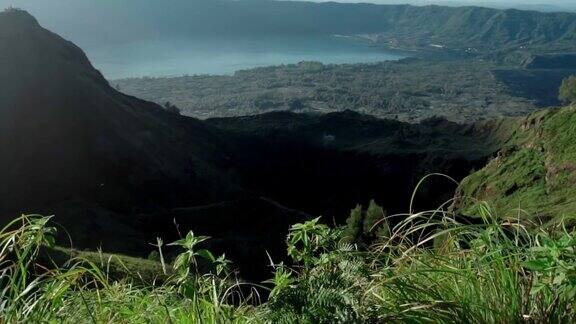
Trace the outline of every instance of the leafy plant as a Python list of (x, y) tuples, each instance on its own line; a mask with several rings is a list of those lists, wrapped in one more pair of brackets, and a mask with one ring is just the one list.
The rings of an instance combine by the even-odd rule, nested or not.
[(275, 271), (274, 274), (274, 278), (273, 278), (264, 282), (270, 284), (274, 287), (270, 290), (270, 298), (274, 298), (284, 291), (289, 288), (293, 288), (292, 284), (294, 281), (293, 276), (293, 272), (286, 267), (283, 263), (274, 266)]
[(319, 223), (321, 217), (319, 217), (301, 224), (296, 224), (291, 227), (288, 237), (288, 255), (293, 258), (296, 262), (302, 262), (306, 270), (315, 264), (318, 255), (326, 251), (329, 246), (330, 240), (332, 237), (332, 233), (329, 227)]
[(215, 260), (213, 256), (209, 251), (202, 249), (197, 250), (195, 246), (209, 239), (209, 237), (203, 236), (195, 236), (191, 230), (184, 238), (167, 245), (172, 246), (181, 246), (185, 251), (177, 256), (174, 262), (173, 267), (177, 274), (176, 281), (181, 284), (187, 281), (190, 275), (190, 269), (193, 267), (197, 272), (198, 268), (197, 257), (200, 256), (205, 258), (211, 261)]
[[(197, 245), (208, 238), (189, 233), (185, 238), (174, 243), (185, 250), (177, 259), (175, 278), (158, 285), (145, 286), (139, 285), (128, 279), (116, 280), (109, 275), (110, 263), (116, 256), (110, 255), (107, 259), (100, 253), (100, 261), (75, 256), (62, 264), (56, 260), (44, 260), (54, 242), (55, 228), (48, 226), (50, 218), (37, 215), (25, 215), (8, 224), (0, 233), (0, 321), (11, 323), (61, 322), (66, 323), (85, 322), (102, 323), (107, 322), (199, 323), (246, 322), (246, 316), (252, 309), (248, 304), (251, 297), (233, 298), (239, 283), (233, 281), (226, 271), (229, 262), (222, 256), (214, 260), (217, 275), (197, 273), (196, 256), (213, 259), (208, 251), (197, 249)], [(228, 305), (227, 300), (235, 300), (235, 306)], [(194, 274), (189, 273), (190, 265), (195, 269)], [(121, 261), (125, 271), (131, 271)], [(159, 239), (158, 248), (162, 245)], [(98, 264), (104, 262), (103, 267)]]
[[(113, 279), (109, 272), (112, 256), (106, 257), (101, 252), (97, 261), (80, 257), (72, 258), (63, 265), (41, 261), (45, 249), (53, 245), (55, 230), (48, 225), (51, 218), (36, 216), (23, 216), (6, 226), (0, 233), (0, 317), (7, 322), (84, 322), (261, 323), (354, 323), (359, 322), (462, 323), (558, 323), (573, 322), (576, 318), (576, 231), (559, 220), (555, 226), (543, 227), (519, 220), (502, 220), (488, 204), (479, 203), (475, 214), (482, 222), (475, 225), (459, 224), (453, 214), (443, 210), (438, 210), (407, 215), (394, 226), (377, 238), (376, 243), (361, 250), (343, 240), (347, 230), (322, 225), (319, 218), (295, 225), (290, 229), (287, 244), (295, 266), (291, 268), (282, 263), (275, 265), (274, 277), (265, 282), (271, 286), (268, 301), (262, 304), (255, 293), (245, 296), (240, 288), (244, 284), (230, 272), (230, 263), (224, 255), (217, 258), (199, 246), (209, 238), (191, 233), (170, 245), (181, 247), (182, 251), (172, 265), (174, 272), (171, 279), (159, 284), (140, 285), (129, 279)], [(212, 267), (210, 271), (202, 271), (199, 259), (206, 260)], [(381, 210), (374, 204), (370, 213), (381, 215)], [(160, 239), (157, 248), (163, 261)], [(377, 222), (388, 223), (389, 216)], [(126, 271), (130, 271), (128, 266), (120, 262)]]
[(559, 312), (556, 308), (563, 307), (572, 304), (576, 297), (576, 238), (574, 233), (570, 233), (564, 230), (560, 236), (556, 238), (551, 237), (546, 233), (538, 235), (535, 246), (530, 248), (530, 258), (523, 263), (524, 267), (531, 271), (533, 284), (530, 293), (535, 298), (540, 298), (546, 301), (551, 306), (546, 311), (549, 313)]

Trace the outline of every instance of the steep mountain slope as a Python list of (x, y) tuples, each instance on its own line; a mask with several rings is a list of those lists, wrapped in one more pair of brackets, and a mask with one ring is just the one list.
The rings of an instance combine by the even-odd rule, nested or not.
[(514, 128), (513, 135), (504, 145), (499, 154), (484, 168), (464, 179), (459, 189), (460, 201), (456, 204), (465, 213), (474, 208), (476, 199), (488, 201), (501, 217), (537, 217), (548, 219), (559, 217), (573, 217), (576, 206), (576, 106), (556, 109), (539, 112), (519, 120)]
[[(166, 112), (158, 106), (123, 95), (113, 90), (98, 72), (94, 70), (81, 50), (39, 26), (32, 16), (22, 11), (0, 13), (0, 59), (2, 72), (0, 76), (0, 151), (4, 152), (0, 159), (2, 210), (25, 205), (30, 207), (75, 196), (86, 198), (117, 208), (133, 206), (135, 202), (152, 199), (156, 202), (210, 202), (212, 197), (221, 193), (208, 187), (216, 185), (219, 178), (224, 179), (222, 171), (226, 164), (226, 156), (221, 153), (226, 144), (218, 135), (198, 121), (179, 117)], [(174, 190), (164, 191), (169, 186)]]
[(127, 96), (114, 90), (75, 45), (42, 28), (32, 16), (21, 10), (10, 10), (0, 14), (0, 223), (4, 224), (22, 212), (55, 215), (54, 222), (60, 230), (59, 243), (67, 247), (125, 253), (144, 257), (154, 248), (148, 244), (158, 237), (171, 241), (190, 230), (200, 230), (199, 234), (214, 236), (212, 250), (226, 254), (240, 267), (265, 269), (268, 260), (263, 246), (277, 259), (284, 257), (284, 239), (289, 225), (302, 220), (307, 215), (250, 193), (239, 187), (234, 179), (230, 156), (233, 142), (219, 130), (195, 119), (167, 112), (158, 105)]
[[(428, 47), (432, 44), (441, 44), (449, 48), (465, 49), (474, 46), (478, 52), (521, 46), (541, 49), (545, 46), (549, 49), (573, 48), (576, 32), (576, 13), (544, 13), (535, 11), (503, 10), (475, 7), (462, 7), (391, 5), (316, 3), (281, 1), (212, 1), (211, 5), (203, 1), (197, 1), (202, 5), (190, 4), (185, 5), (174, 3), (166, 8), (172, 12), (183, 9), (189, 9), (181, 12), (194, 12), (197, 18), (193, 28), (184, 28), (183, 21), (176, 19), (166, 25), (171, 31), (178, 30), (190, 31), (196, 29), (204, 31), (223, 30), (236, 33), (310, 33), (355, 35), (360, 34), (382, 35), (380, 41), (390, 42), (390, 45)], [(223, 12), (234, 12), (234, 19), (224, 21), (213, 18)], [(182, 17), (181, 13), (170, 17)]]
[(519, 47), (525, 48), (540, 49), (545, 45), (558, 48), (572, 48), (576, 29), (576, 15), (567, 13), (542, 13), (534, 11), (506, 10), (498, 10), (474, 7), (466, 7), (452, 8), (432, 6), (421, 9), (408, 6), (398, 10), (399, 14), (387, 21), (394, 27), (384, 35), (410, 35), (409, 39), (400, 39), (400, 43), (411, 43), (423, 46), (427, 45), (431, 42), (450, 48), (464, 49), (471, 46), (473, 51), (484, 52)]
[(25, 12), (12, 10), (0, 14), (0, 180), (0, 215), (3, 222), (22, 212), (58, 214), (55, 221), (69, 231), (76, 246), (94, 248), (101, 246), (108, 250), (139, 254), (154, 235), (154, 227), (163, 222), (172, 224), (173, 218), (164, 214), (173, 207), (198, 205), (245, 196), (228, 176), (227, 142), (216, 131), (196, 120), (168, 113), (159, 106), (117, 93), (91, 65), (81, 50), (71, 43), (42, 28), (32, 16)]

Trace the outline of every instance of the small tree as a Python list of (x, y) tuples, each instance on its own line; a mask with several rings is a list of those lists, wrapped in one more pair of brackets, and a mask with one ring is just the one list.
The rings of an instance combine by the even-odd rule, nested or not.
[(350, 215), (346, 222), (347, 223), (343, 233), (344, 241), (350, 243), (358, 244), (363, 247), (366, 247), (382, 238), (389, 236), (390, 230), (386, 218), (386, 213), (382, 207), (376, 204), (375, 200), (371, 200), (367, 210), (363, 210), (362, 205), (357, 205), (355, 209), (352, 210)]
[(370, 242), (386, 237), (390, 236), (390, 229), (386, 218), (387, 216), (387, 212), (372, 199), (366, 212), (366, 218), (364, 222), (364, 234), (366, 239)]
[(562, 84), (559, 91), (559, 100), (566, 104), (576, 103), (576, 75), (573, 75), (563, 80)]
[(344, 238), (346, 242), (351, 243), (360, 243), (362, 237), (364, 226), (364, 214), (361, 205), (357, 205), (351, 212), (350, 215), (346, 221), (346, 226), (344, 232)]

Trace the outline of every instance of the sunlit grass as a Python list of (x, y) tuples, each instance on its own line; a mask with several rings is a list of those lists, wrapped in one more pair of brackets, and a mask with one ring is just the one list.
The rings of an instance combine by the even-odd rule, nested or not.
[[(144, 284), (127, 276), (123, 279), (110, 276), (105, 262), (94, 262), (80, 257), (72, 259), (62, 267), (37, 261), (42, 248), (53, 244), (55, 232), (48, 224), (49, 218), (38, 216), (22, 216), (3, 229), (0, 235), (0, 268), (1, 272), (0, 311), (3, 322), (182, 323), (275, 323), (398, 322), (421, 323), (556, 323), (573, 322), (576, 318), (575, 300), (576, 292), (576, 238), (573, 230), (560, 226), (545, 228), (519, 220), (500, 220), (486, 204), (480, 203), (477, 208), (479, 223), (474, 225), (459, 224), (451, 213), (441, 210), (386, 217), (373, 227), (391, 226), (370, 248), (362, 249), (342, 240), (343, 230), (330, 228), (320, 223), (318, 219), (293, 226), (288, 237), (288, 253), (295, 261), (291, 267), (279, 263), (267, 284), (271, 288), (270, 299), (263, 303), (256, 292), (244, 294), (251, 289), (239, 289), (243, 285), (228, 268), (228, 263), (224, 257), (216, 258), (207, 251), (197, 249), (197, 244), (206, 238), (190, 234), (174, 244), (182, 247), (182, 253), (173, 264), (165, 263), (170, 268), (162, 282)], [(211, 273), (201, 273), (196, 266), (198, 258), (204, 258), (215, 265)]]

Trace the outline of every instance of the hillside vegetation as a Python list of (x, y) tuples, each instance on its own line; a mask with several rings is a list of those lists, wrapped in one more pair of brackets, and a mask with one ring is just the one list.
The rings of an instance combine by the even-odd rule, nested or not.
[(514, 129), (514, 135), (504, 145), (497, 157), (490, 161), (487, 166), (463, 180), (459, 190), (465, 213), (473, 213), (474, 203), (467, 198), (473, 198), (490, 202), (502, 217), (509, 216), (531, 216), (557, 220), (563, 217), (573, 218), (576, 207), (576, 147), (576, 107), (572, 106), (564, 108), (547, 110), (535, 113), (519, 121)]
[[(232, 259), (264, 267), (267, 261), (266, 255), (260, 255), (257, 262), (252, 256), (257, 247), (267, 246), (272, 255), (283, 247), (283, 238), (289, 225), (302, 219), (303, 212), (283, 208), (280, 204), (264, 200), (243, 188), (235, 181), (230, 159), (231, 139), (218, 130), (200, 121), (169, 112), (157, 105), (116, 92), (93, 66), (80, 48), (45, 29), (27, 12), (19, 10), (0, 12), (0, 83), (0, 212), (0, 223), (5, 224), (23, 212), (38, 212), (56, 216), (53, 221), (69, 236), (58, 236), (58, 243), (67, 247), (121, 253), (142, 257), (147, 256), (154, 248), (148, 244), (160, 236), (168, 240), (176, 239), (179, 230), (186, 231), (192, 226), (202, 228), (206, 234), (219, 236), (212, 246), (215, 250), (226, 250)], [(228, 214), (230, 208), (244, 216)], [(197, 209), (173, 210), (184, 207), (202, 207)], [(257, 225), (265, 227), (267, 231), (260, 231)]]
[[(37, 216), (22, 216), (0, 232), (2, 283), (0, 314), (6, 322), (52, 322), (73, 323), (82, 322), (223, 323), (310, 323), (361, 322), (460, 323), (525, 322), (550, 323), (571, 322), (576, 319), (574, 300), (576, 296), (575, 232), (563, 229), (559, 231), (532, 227), (530, 223), (499, 222), (486, 206), (477, 216), (482, 219), (481, 225), (462, 225), (450, 214), (442, 211), (405, 215), (406, 219), (393, 228), (386, 225), (388, 218), (374, 214), (376, 223), (365, 231), (375, 233), (376, 244), (366, 250), (349, 243), (348, 229), (332, 229), (314, 220), (292, 226), (287, 238), (287, 251), (294, 263), (290, 266), (272, 261), (270, 279), (262, 285), (242, 282), (237, 279), (224, 255), (216, 257), (206, 250), (199, 248), (197, 244), (210, 239), (190, 233), (172, 244), (180, 248), (180, 253), (173, 262), (162, 261), (161, 281), (143, 287), (131, 278), (117, 279), (110, 275), (110, 262), (101, 255), (100, 262), (80, 257), (71, 259), (62, 266), (38, 261), (42, 246), (52, 246), (56, 229), (47, 226), (48, 219)], [(252, 288), (268, 288), (269, 298), (266, 302)], [(142, 269), (125, 267), (134, 279)], [(202, 260), (212, 265), (211, 270), (201, 270), (199, 265)], [(372, 213), (380, 208), (371, 205), (366, 213)]]

